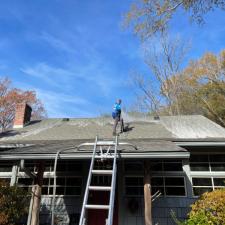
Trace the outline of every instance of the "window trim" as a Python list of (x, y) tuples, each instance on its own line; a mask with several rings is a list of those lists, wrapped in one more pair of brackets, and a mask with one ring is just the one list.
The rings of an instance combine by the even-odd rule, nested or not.
[[(178, 176), (174, 175), (170, 176), (164, 175), (158, 176), (160, 175), (154, 175), (150, 178), (156, 177), (163, 178), (163, 186), (162, 185), (156, 186), (151, 185), (151, 187), (163, 187), (165, 194), (160, 195), (160, 197), (168, 198), (173, 197), (186, 198), (187, 196), (187, 185), (186, 178), (185, 176), (177, 175)], [(185, 193), (186, 194), (182, 196), (180, 195), (166, 195), (166, 187), (184, 187)], [(165, 178), (178, 178), (176, 177), (183, 178), (184, 182), (184, 186), (178, 185), (175, 186), (169, 185), (166, 186), (165, 183)], [(144, 176), (142, 175), (132, 175), (128, 174), (130, 175), (125, 175), (123, 181), (123, 195), (126, 197), (144, 197), (141, 195), (127, 195), (126, 192), (126, 185), (125, 181), (126, 177), (140, 177), (144, 178)], [(141, 186), (127, 186), (130, 187), (140, 187), (144, 188), (144, 184)]]

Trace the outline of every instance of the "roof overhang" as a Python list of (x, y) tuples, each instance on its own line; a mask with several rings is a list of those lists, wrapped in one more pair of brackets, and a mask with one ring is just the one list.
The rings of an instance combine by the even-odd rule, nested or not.
[[(183, 159), (191, 157), (189, 152), (143, 152), (131, 153), (127, 152), (125, 153), (119, 153), (118, 155), (118, 159)], [(56, 154), (12, 154), (10, 155), (2, 155), (0, 156), (0, 160), (16, 160), (27, 159), (31, 160), (35, 159), (46, 160), (50, 160), (55, 159), (56, 155)], [(91, 151), (88, 153), (77, 154), (73, 153), (64, 153), (60, 154), (59, 159), (69, 160), (80, 159), (91, 159), (92, 155)]]
[[(89, 146), (87, 142), (81, 140), (76, 142), (72, 140), (72, 141), (57, 142), (51, 143), (37, 143), (32, 145), (26, 146), (16, 146), (16, 148), (7, 150), (1, 152), (0, 156), (0, 160), (9, 160), (32, 159), (41, 159), (45, 160), (54, 159), (56, 156), (57, 152), (61, 152), (59, 157), (62, 159), (90, 159), (92, 156), (93, 146)], [(138, 141), (131, 141), (128, 143), (123, 143), (119, 144), (118, 149), (118, 158), (121, 159), (181, 159), (190, 157), (190, 153), (185, 149), (181, 147), (170, 141), (160, 140), (140, 140)], [(81, 149), (78, 147), (82, 145)]]
[(208, 146), (215, 146), (213, 147), (219, 146), (217, 147), (221, 146), (225, 146), (225, 141), (215, 142), (211, 141), (209, 142), (205, 142), (199, 141), (201, 142), (194, 141), (196, 142), (192, 141), (191, 142), (189, 141), (183, 142), (183, 141), (181, 142), (178, 141), (174, 142), (176, 145), (184, 147), (182, 146), (203, 146), (201, 147)]

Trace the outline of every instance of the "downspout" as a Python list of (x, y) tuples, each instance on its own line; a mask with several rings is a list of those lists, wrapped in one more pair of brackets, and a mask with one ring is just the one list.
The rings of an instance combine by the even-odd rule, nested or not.
[(51, 225), (54, 225), (55, 208), (55, 203), (56, 187), (56, 174), (57, 164), (59, 156), (61, 153), (69, 150), (74, 149), (74, 147), (70, 147), (72, 148), (64, 149), (57, 151), (54, 162), (54, 176), (53, 191), (53, 197), (51, 205), (52, 205), (51, 210)]

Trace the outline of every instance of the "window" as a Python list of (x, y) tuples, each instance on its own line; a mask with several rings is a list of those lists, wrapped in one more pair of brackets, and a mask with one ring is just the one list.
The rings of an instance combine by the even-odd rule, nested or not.
[(125, 180), (126, 195), (133, 196), (143, 196), (143, 177), (126, 177)]
[[(166, 176), (162, 177), (151, 177), (152, 194), (157, 193), (155, 192), (160, 191), (162, 195), (167, 196), (184, 196), (186, 195), (185, 186), (185, 182), (184, 177), (175, 177)], [(125, 194), (129, 196), (143, 196), (143, 186), (144, 184), (143, 177), (139, 176), (141, 177), (125, 177)]]
[[(77, 196), (81, 195), (82, 179), (81, 177), (57, 177), (56, 180), (56, 195), (73, 195)], [(42, 194), (45, 195), (53, 195), (54, 179), (52, 178), (44, 178), (43, 181), (42, 190)], [(30, 178), (18, 178), (18, 186), (23, 188), (28, 191), (31, 191), (33, 183), (33, 180)]]
[[(66, 160), (61, 161), (59, 160), (57, 164), (57, 171), (60, 172), (81, 172), (83, 167), (82, 168), (82, 164), (80, 162), (72, 161), (64, 161)], [(34, 172), (37, 172), (37, 162), (32, 160), (25, 160), (25, 167)], [(54, 170), (54, 161), (45, 161), (45, 172), (53, 172)]]
[(204, 192), (208, 192), (214, 190), (218, 188), (222, 188), (225, 187), (225, 176), (223, 179), (222, 177), (220, 178), (211, 177), (205, 178), (194, 177), (192, 178), (193, 188), (193, 192), (194, 196), (198, 196), (204, 193)]
[[(78, 196), (81, 195), (82, 179), (81, 177), (57, 177), (56, 180), (56, 195), (74, 195)], [(54, 179), (52, 178), (44, 178), (43, 183), (42, 190), (42, 194), (45, 195), (53, 195)]]
[[(150, 161), (151, 167), (151, 171), (159, 172), (172, 171), (183, 171), (182, 165), (182, 161), (180, 160), (175, 161), (173, 160), (157, 160), (153, 161)], [(143, 161), (125, 161), (125, 165), (124, 168), (125, 172), (143, 172), (144, 170), (144, 168)]]
[(126, 172), (143, 172), (143, 162), (141, 161), (133, 161), (135, 162), (129, 161), (125, 161), (125, 167), (124, 167)]
[(18, 187), (21, 187), (27, 191), (31, 192), (32, 189), (33, 179), (29, 178), (26, 178), (22, 177), (24, 178), (18, 178), (18, 179), (17, 183)]
[(191, 155), (190, 160), (190, 167), (191, 171), (204, 171), (217, 172), (221, 172), (221, 171), (225, 172), (225, 155), (221, 154), (217, 154), (213, 155)]
[(13, 162), (7, 161), (1, 161), (0, 164), (0, 172), (12, 172), (12, 170)]

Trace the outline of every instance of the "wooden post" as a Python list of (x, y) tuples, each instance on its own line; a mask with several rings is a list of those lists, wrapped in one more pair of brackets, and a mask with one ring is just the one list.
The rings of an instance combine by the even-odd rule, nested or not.
[(144, 160), (144, 201), (145, 219), (145, 225), (152, 225), (152, 208), (151, 191), (151, 182), (150, 167), (150, 163), (147, 159), (145, 162)]
[(38, 166), (37, 179), (36, 177), (34, 187), (33, 189), (34, 191), (32, 195), (33, 199), (33, 202), (31, 216), (31, 225), (39, 225), (39, 215), (41, 200), (41, 189), (43, 182), (44, 166), (44, 162), (40, 162), (39, 161)]
[(10, 186), (14, 186), (16, 184), (18, 171), (18, 167), (15, 163), (15, 165), (13, 165), (12, 172), (11, 181), (10, 182)]

